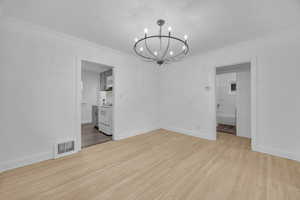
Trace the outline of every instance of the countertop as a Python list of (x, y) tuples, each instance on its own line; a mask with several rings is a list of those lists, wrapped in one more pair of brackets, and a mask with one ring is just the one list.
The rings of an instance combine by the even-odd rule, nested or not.
[(99, 107), (109, 108), (114, 106), (112, 105), (102, 105), (100, 106)]

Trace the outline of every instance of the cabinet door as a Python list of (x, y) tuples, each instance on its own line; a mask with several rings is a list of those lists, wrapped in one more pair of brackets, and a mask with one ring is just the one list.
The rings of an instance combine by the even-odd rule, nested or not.
[(113, 87), (113, 77), (112, 76), (108, 76), (106, 80), (106, 88)]
[(100, 107), (100, 112), (99, 121), (103, 123), (105, 123), (105, 119), (107, 115), (107, 113), (105, 109), (101, 108)]
[(101, 113), (100, 117), (102, 118), (100, 121), (107, 126), (109, 126), (109, 120), (111, 113), (110, 115), (110, 111), (109, 108), (104, 107), (102, 108), (101, 109)]
[(107, 114), (108, 112), (107, 116), (108, 120), (108, 124), (111, 131), (112, 129), (112, 108), (109, 108)]
[(103, 91), (105, 90), (106, 84), (105, 75), (102, 71), (102, 73), (100, 73), (100, 90)]

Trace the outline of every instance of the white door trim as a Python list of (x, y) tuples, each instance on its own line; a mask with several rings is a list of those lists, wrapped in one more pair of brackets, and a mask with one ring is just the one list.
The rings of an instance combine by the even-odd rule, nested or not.
[[(76, 136), (76, 149), (77, 151), (81, 151), (81, 98), (82, 100), (81, 93), (81, 75), (82, 61), (86, 61), (96, 63), (103, 65), (100, 61), (92, 58), (86, 57), (77, 57), (76, 60), (75, 81), (76, 82), (75, 87), (75, 106), (76, 104), (75, 113), (76, 117), (75, 118), (75, 125), (74, 129)], [(108, 66), (112, 68), (112, 74), (114, 86), (113, 87), (113, 97), (112, 118), (112, 135), (113, 141), (115, 138), (115, 129), (116, 123), (115, 116), (116, 101), (115, 103), (116, 86), (115, 82), (116, 76), (116, 71), (114, 66)]]
[[(236, 61), (232, 61), (222, 62), (215, 64), (212, 71), (213, 71), (212, 76), (212, 103), (213, 101), (212, 108), (214, 120), (214, 131), (217, 124), (216, 119), (216, 71), (217, 67), (240, 64), (243, 63), (249, 63), (251, 64), (250, 68), (251, 80), (251, 146), (252, 150), (255, 150), (256, 146), (257, 122), (257, 74), (257, 60), (258, 59), (255, 57), (243, 59)], [(215, 137), (217, 137), (217, 134), (215, 130)]]

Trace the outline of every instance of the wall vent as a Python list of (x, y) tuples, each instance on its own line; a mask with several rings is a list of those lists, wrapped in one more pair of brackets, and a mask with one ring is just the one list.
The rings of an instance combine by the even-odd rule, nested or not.
[(56, 144), (54, 150), (54, 158), (56, 158), (71, 154), (75, 152), (75, 141), (73, 140), (68, 141), (59, 143)]

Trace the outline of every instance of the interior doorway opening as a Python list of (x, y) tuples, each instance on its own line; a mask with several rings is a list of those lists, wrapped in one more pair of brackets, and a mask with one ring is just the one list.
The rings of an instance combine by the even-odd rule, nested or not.
[(215, 86), (216, 98), (216, 128), (217, 134), (229, 134), (242, 137), (251, 138), (251, 72), (251, 62), (232, 65), (222, 66), (216, 68), (216, 81)]
[(114, 96), (114, 90), (113, 67), (108, 66), (88, 61), (82, 60), (81, 63), (81, 90), (80, 94), (81, 98), (81, 103), (80, 107), (81, 111), (81, 148), (85, 148), (94, 145), (106, 142), (111, 141), (113, 136), (113, 118)]

